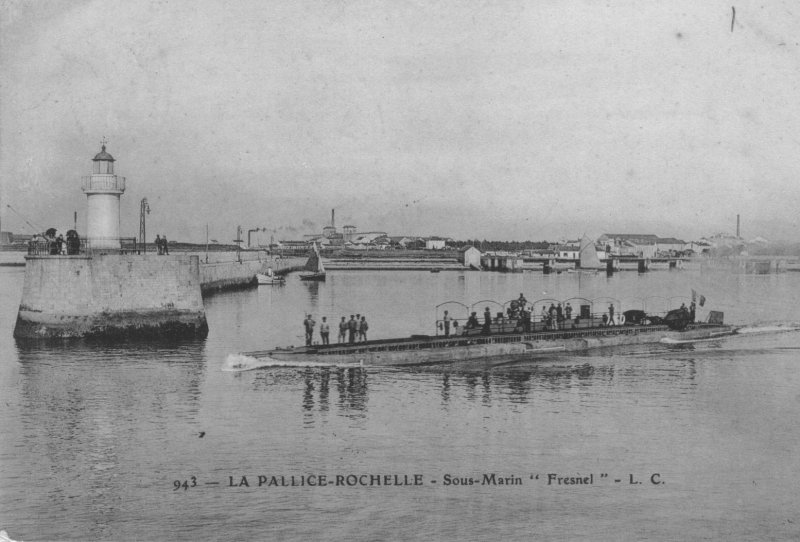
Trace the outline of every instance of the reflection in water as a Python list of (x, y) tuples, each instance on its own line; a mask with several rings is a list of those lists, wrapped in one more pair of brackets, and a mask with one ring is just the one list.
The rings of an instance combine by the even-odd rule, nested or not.
[[(522, 404), (530, 402), (535, 390), (559, 392), (573, 388), (585, 388), (595, 385), (611, 386), (619, 379), (643, 382), (647, 381), (659, 384), (675, 386), (676, 381), (692, 385), (696, 376), (695, 359), (689, 359), (680, 365), (670, 364), (664, 366), (654, 366), (631, 365), (620, 369), (616, 364), (596, 365), (590, 363), (533, 365), (528, 362), (496, 368), (479, 370), (454, 370), (450, 367), (441, 369), (440, 391), (443, 404), (450, 402), (457, 390), (462, 389), (465, 400), (472, 402), (479, 399), (482, 404), (489, 406), (496, 400)], [(435, 374), (439, 371), (428, 366), (421, 374)]]
[(329, 368), (323, 368), (321, 372), (320, 383), (319, 401), (320, 405), (320, 410), (324, 411), (328, 411), (329, 407), (329, 392), (330, 370)]
[(363, 416), (367, 405), (367, 371), (363, 368), (339, 368), (333, 369), (326, 367), (324, 368), (307, 368), (303, 374), (303, 387), (302, 408), (309, 415), (316, 410), (325, 411), (329, 411), (331, 371), (335, 371), (336, 388), (338, 396), (337, 405), (342, 413), (349, 416), (354, 415)]
[(320, 288), (321, 282), (317, 281), (302, 281), (303, 284), (308, 292), (309, 302), (310, 300), (310, 305), (313, 314), (318, 312), (319, 298)]
[(205, 369), (203, 352), (204, 340), (175, 343), (136, 343), (137, 348), (82, 342), (18, 343), (20, 414), (23, 436), (18, 446), (30, 470), (57, 480), (51, 491), (37, 493), (40, 507), (57, 510), (68, 510), (77, 500), (87, 516), (85, 538), (104, 539), (114, 536), (108, 530), (123, 511), (128, 488), (110, 481), (146, 461), (141, 444), (153, 439), (154, 434), (167, 441), (179, 431), (190, 433), (182, 426), (196, 419), (200, 408), (200, 391)]
[(355, 415), (363, 416), (367, 402), (367, 371), (363, 368), (339, 368), (337, 374), (337, 387), (339, 395), (339, 406), (344, 410), (350, 412)]

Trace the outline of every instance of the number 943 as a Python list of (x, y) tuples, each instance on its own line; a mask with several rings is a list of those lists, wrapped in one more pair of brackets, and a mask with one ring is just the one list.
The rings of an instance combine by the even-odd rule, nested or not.
[(179, 489), (187, 490), (191, 487), (195, 487), (197, 484), (195, 475), (188, 480), (173, 480), (173, 490), (176, 491), (181, 490)]

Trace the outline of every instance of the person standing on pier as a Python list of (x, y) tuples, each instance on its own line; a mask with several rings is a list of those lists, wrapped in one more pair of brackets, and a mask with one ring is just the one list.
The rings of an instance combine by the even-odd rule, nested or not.
[[(567, 302), (565, 307), (564, 310), (567, 323), (568, 322), (572, 323), (572, 308), (569, 302)], [(569, 327), (575, 327), (571, 325), (570, 325)]]
[(157, 234), (156, 238), (154, 243), (156, 247), (158, 256), (163, 254), (162, 242), (160, 237), (161, 236)]
[(484, 313), (484, 322), (482, 332), (485, 335), (489, 335), (491, 332), (491, 312), (489, 308), (490, 307), (486, 307)]
[(609, 326), (613, 326), (615, 325), (614, 314), (615, 310), (612, 302), (609, 306), (608, 312), (609, 318)]
[(563, 315), (563, 309), (561, 303), (558, 303), (557, 308), (556, 306), (557, 322), (557, 328), (559, 329), (563, 329), (564, 316)]
[(169, 255), (168, 244), (168, 242), (166, 236), (162, 234), (162, 238), (163, 254), (168, 255)]
[(356, 332), (356, 323), (354, 315), (351, 315), (348, 324), (348, 341), (351, 345), (355, 342)]
[(443, 317), (444, 333), (445, 337), (448, 337), (450, 333), (450, 329), (451, 323), (452, 318), (449, 315), (447, 310), (445, 310), (444, 313)]
[(329, 344), (329, 325), (327, 321), (326, 317), (322, 317), (322, 320), (320, 326), (320, 333), (323, 346)]
[(359, 342), (367, 342), (367, 336), (368, 324), (365, 316), (362, 316), (359, 326)]
[(345, 316), (342, 316), (339, 324), (339, 328), (338, 343), (346, 343), (346, 336), (348, 329), (348, 324)]
[(311, 346), (313, 337), (313, 333), (315, 322), (309, 313), (303, 323), (305, 330), (305, 336), (306, 346)]
[(360, 314), (356, 314), (355, 321), (355, 342), (359, 342), (361, 339), (361, 329), (360, 331), (361, 323), (361, 316)]

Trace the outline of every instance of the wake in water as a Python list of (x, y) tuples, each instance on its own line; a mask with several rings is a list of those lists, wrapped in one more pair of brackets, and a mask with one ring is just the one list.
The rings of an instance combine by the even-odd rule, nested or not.
[(796, 331), (800, 330), (800, 323), (794, 322), (760, 322), (749, 325), (740, 327), (736, 330), (736, 334), (750, 334), (773, 333)]
[(265, 368), (278, 367), (295, 367), (299, 368), (316, 367), (359, 367), (363, 365), (357, 363), (341, 364), (305, 361), (295, 361), (289, 362), (276, 360), (268, 357), (258, 358), (241, 354), (229, 354), (223, 364), (222, 371), (231, 372), (239, 372)]
[(730, 332), (726, 332), (710, 337), (698, 339), (685, 339), (666, 337), (661, 339), (660, 342), (666, 344), (683, 344), (714, 341), (730, 337), (759, 335), (780, 333), (800, 330), (800, 325), (796, 322), (764, 322), (739, 327), (734, 329)]

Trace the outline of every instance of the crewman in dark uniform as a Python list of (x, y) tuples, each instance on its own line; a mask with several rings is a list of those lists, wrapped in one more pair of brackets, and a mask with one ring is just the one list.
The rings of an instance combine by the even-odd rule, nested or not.
[(486, 307), (484, 313), (484, 322), (482, 332), (485, 335), (489, 335), (491, 332), (491, 313), (489, 307)]

